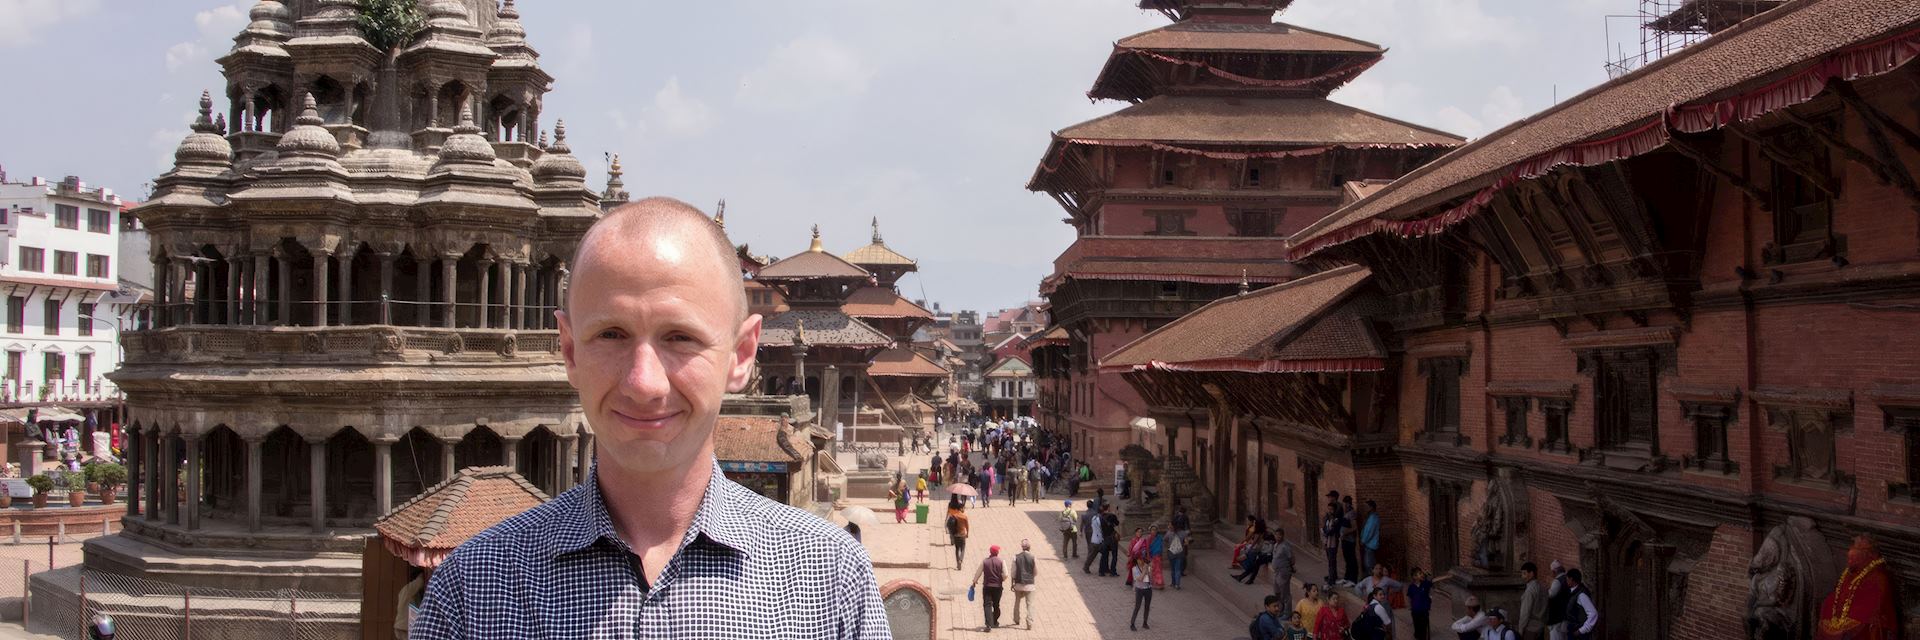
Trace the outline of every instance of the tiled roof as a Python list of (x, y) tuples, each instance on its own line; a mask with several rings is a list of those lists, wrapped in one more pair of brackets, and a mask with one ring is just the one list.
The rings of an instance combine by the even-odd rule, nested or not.
[(795, 330), (804, 324), (804, 341), (811, 345), (863, 347), (883, 347), (892, 344), (892, 339), (870, 326), (837, 310), (807, 309), (795, 309), (778, 314), (764, 321), (760, 341), (762, 345), (771, 347), (790, 346), (793, 342)]
[(1121, 369), (1156, 364), (1233, 367), (1257, 371), (1260, 363), (1293, 360), (1346, 360), (1384, 357), (1384, 350), (1359, 313), (1330, 313), (1347, 300), (1369, 279), (1372, 272), (1352, 264), (1254, 292), (1219, 299), (1116, 350), (1101, 360), (1100, 367)]
[(1369, 180), (1351, 181), (1344, 184), (1342, 190), (1342, 206), (1365, 198), (1384, 189), (1394, 181), (1386, 179), (1367, 179)]
[(1289, 262), (1226, 262), (1160, 261), (1141, 259), (1109, 258), (1086, 258), (1076, 261), (1061, 273), (1050, 276), (1042, 282), (1042, 291), (1050, 291), (1066, 279), (1100, 280), (1172, 281), (1211, 284), (1231, 284), (1240, 282), (1243, 277), (1251, 284), (1267, 284), (1283, 282), (1298, 276), (1301, 270)]
[(1116, 42), (1117, 46), (1126, 48), (1179, 51), (1225, 51), (1381, 54), (1385, 50), (1373, 43), (1278, 22), (1261, 23), (1195, 21), (1189, 20), (1125, 37)]
[(882, 243), (876, 242), (845, 254), (844, 259), (849, 262), (858, 265), (895, 266), (915, 266), (916, 261), (896, 252)]
[(997, 361), (984, 373), (984, 377), (1031, 377), (1031, 366), (1026, 357), (1016, 354), (1004, 356)]
[(1320, 98), (1237, 98), (1213, 96), (1157, 96), (1108, 115), (1068, 127), (1056, 135), (1069, 140), (1116, 141), (1143, 141), (1202, 144), (1345, 145), (1354, 146), (1385, 145), (1458, 145), (1464, 140), (1452, 134), (1404, 122)]
[(773, 462), (796, 463), (803, 461), (812, 450), (811, 444), (803, 441), (797, 443), (782, 427), (781, 418), (754, 416), (723, 416), (718, 417), (714, 432), (715, 456), (720, 461), (743, 462)]
[(389, 550), (417, 566), (434, 567), (459, 544), (500, 522), (547, 501), (550, 497), (506, 466), (464, 468), (451, 478), (425, 491), (376, 521), (374, 527), (384, 540)]
[(1667, 112), (1672, 106), (1712, 99), (1737, 87), (1758, 86), (1771, 77), (1802, 69), (1804, 63), (1842, 48), (1913, 28), (1920, 19), (1920, 3), (1879, 0), (1802, 0), (1775, 9), (1502, 128), (1413, 171), (1372, 196), (1337, 211), (1296, 234), (1290, 243), (1300, 255), (1341, 240), (1321, 240), (1372, 219), (1405, 220), (1491, 184), (1514, 166), (1582, 142), (1607, 138)]
[(952, 373), (933, 361), (909, 348), (893, 348), (881, 352), (872, 359), (867, 371), (868, 375), (876, 377), (933, 377), (944, 378)]
[(932, 318), (931, 312), (907, 300), (890, 289), (883, 287), (863, 287), (851, 293), (841, 307), (842, 311), (857, 318)]
[(763, 280), (784, 280), (831, 277), (868, 278), (871, 274), (867, 271), (835, 255), (821, 251), (806, 251), (775, 262), (759, 269), (756, 278)]

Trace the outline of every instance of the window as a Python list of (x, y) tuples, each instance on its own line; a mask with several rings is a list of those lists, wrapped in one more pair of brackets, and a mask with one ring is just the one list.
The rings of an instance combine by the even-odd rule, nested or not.
[(76, 325), (79, 336), (93, 336), (93, 317), (96, 305), (91, 303), (80, 303), (77, 307), (77, 314)]
[(1193, 210), (1151, 210), (1146, 213), (1155, 220), (1155, 227), (1148, 235), (1195, 235), (1186, 226), (1187, 218), (1193, 214)]
[(65, 355), (58, 352), (49, 351), (44, 353), (44, 384), (50, 386), (65, 377)]
[(87, 256), (87, 277), (96, 278), (108, 278), (112, 277), (110, 270), (110, 262), (108, 256), (96, 255), (91, 254)]
[(14, 351), (7, 352), (6, 363), (6, 380), (16, 382), (20, 381), (23, 368), (23, 356), (22, 352)]
[(24, 329), (24, 320), (26, 299), (21, 296), (10, 296), (8, 300), (8, 306), (7, 325), (9, 333), (22, 333)]
[(107, 234), (111, 232), (112, 225), (111, 220), (113, 215), (109, 211), (97, 209), (88, 209), (88, 232)]
[(1263, 172), (1261, 167), (1257, 164), (1250, 162), (1246, 168), (1243, 181), (1243, 186), (1250, 187), (1257, 187), (1262, 185)]
[(1426, 441), (1462, 445), (1467, 444), (1467, 439), (1459, 434), (1461, 405), (1459, 380), (1466, 372), (1466, 359), (1457, 357), (1424, 358), (1418, 363), (1419, 372), (1427, 376), (1426, 397), (1425, 431), (1422, 436)]
[(1165, 281), (1159, 283), (1159, 288), (1158, 297), (1164, 299), (1172, 299), (1181, 297), (1181, 287), (1179, 282)]
[(1637, 348), (1595, 351), (1581, 357), (1594, 379), (1595, 419), (1598, 444), (1601, 448), (1652, 448), (1656, 441), (1657, 425), (1655, 382), (1657, 372), (1655, 352), (1651, 349)]
[(44, 250), (40, 248), (22, 246), (19, 250), (19, 270), (30, 272), (44, 272)]
[(55, 273), (61, 275), (78, 275), (78, 258), (76, 252), (55, 250)]
[(1889, 499), (1920, 500), (1920, 495), (1916, 495), (1916, 489), (1920, 487), (1920, 408), (1887, 408), (1885, 418), (1886, 430), (1903, 436), (1904, 454), (1904, 473), (1899, 476), (1902, 482), (1888, 482), (1887, 487)]
[(1775, 407), (1768, 409), (1769, 424), (1774, 430), (1785, 432), (1789, 457), (1788, 464), (1775, 467), (1774, 477), (1844, 485), (1852, 481), (1838, 470), (1835, 454), (1835, 426), (1851, 418), (1843, 411), (1830, 409), (1791, 407)]
[(60, 317), (63, 305), (60, 300), (49, 297), (44, 301), (43, 320), (46, 335), (59, 335), (61, 322)]
[(76, 206), (61, 204), (56, 204), (56, 218), (55, 223), (58, 228), (71, 229), (79, 229), (79, 210)]
[(1693, 426), (1694, 446), (1692, 454), (1683, 457), (1682, 464), (1689, 468), (1717, 471), (1723, 473), (1735, 473), (1738, 466), (1729, 459), (1728, 428), (1734, 417), (1734, 409), (1732, 405), (1682, 402), (1683, 417)]
[(1505, 432), (1500, 442), (1508, 446), (1531, 447), (1532, 441), (1527, 432), (1527, 423), (1530, 406), (1530, 398), (1522, 396), (1498, 397), (1497, 402), (1503, 410), (1505, 421)]
[(1844, 247), (1836, 242), (1831, 226), (1832, 198), (1826, 174), (1830, 165), (1825, 145), (1814, 139), (1810, 132), (1800, 127), (1790, 127), (1787, 131), (1770, 137), (1771, 144), (1795, 157), (1791, 164), (1776, 160), (1771, 163), (1771, 193), (1774, 198), (1774, 241), (1763, 251), (1765, 263), (1774, 264), (1800, 262), (1830, 257), (1844, 253)]
[(89, 353), (82, 353), (77, 354), (76, 379), (83, 384), (87, 384), (92, 379), (92, 360), (93, 354)]
[(1241, 211), (1235, 213), (1232, 220), (1236, 235), (1246, 237), (1269, 237), (1274, 235), (1275, 223), (1277, 217), (1273, 211), (1257, 210)]
[(1568, 432), (1568, 424), (1571, 411), (1571, 404), (1570, 400), (1554, 399), (1543, 399), (1540, 404), (1544, 420), (1544, 439), (1540, 446), (1541, 450), (1563, 453), (1571, 453), (1572, 449)]

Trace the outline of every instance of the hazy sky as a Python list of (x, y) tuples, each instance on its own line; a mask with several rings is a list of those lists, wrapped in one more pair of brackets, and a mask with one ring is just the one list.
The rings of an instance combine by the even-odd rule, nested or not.
[[(629, 190), (638, 195), (671, 195), (705, 206), (727, 199), (729, 232), (757, 253), (785, 256), (807, 248), (809, 226), (818, 222), (829, 250), (845, 252), (868, 242), (870, 217), (878, 216), (889, 246), (919, 260), (922, 274), (901, 280), (903, 294), (940, 301), (946, 309), (997, 309), (1027, 300), (1073, 235), (1052, 199), (1023, 188), (1053, 131), (1125, 106), (1114, 102), (1090, 103), (1084, 95), (1117, 38), (1166, 24), (1158, 14), (1136, 10), (1132, 0), (703, 0), (521, 0), (517, 6), (545, 68), (557, 78), (543, 115), (567, 119), (571, 148), (587, 163), (596, 189), (605, 182), (603, 152), (621, 152)], [(10, 94), (0, 101), (0, 160), (12, 179), (73, 174), (136, 198), (170, 162), (204, 88), (222, 93), (217, 58), (246, 22), (251, 0), (0, 0), (0, 58), (7, 60)], [(1386, 60), (1333, 96), (1337, 101), (1472, 137), (1545, 107), (1604, 80), (1605, 14), (1631, 12), (1636, 0), (1299, 0), (1279, 20), (1388, 46)]]

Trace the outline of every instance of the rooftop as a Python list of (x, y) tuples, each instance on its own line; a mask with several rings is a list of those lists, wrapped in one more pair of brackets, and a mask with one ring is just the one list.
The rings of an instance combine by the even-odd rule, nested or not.
[(714, 432), (715, 458), (721, 461), (738, 462), (771, 462), (794, 463), (803, 461), (807, 453), (811, 453), (811, 444), (804, 441), (796, 442), (785, 427), (782, 418), (755, 416), (723, 416), (718, 417)]
[(814, 345), (856, 347), (887, 347), (893, 343), (891, 338), (870, 326), (838, 310), (824, 309), (795, 309), (778, 314), (763, 322), (760, 345), (773, 347), (792, 346), (796, 333), (802, 333), (805, 344)]
[(931, 377), (944, 378), (952, 373), (937, 363), (910, 348), (893, 348), (879, 353), (873, 358), (867, 371), (868, 375), (876, 377)]
[(1342, 305), (1357, 293), (1372, 275), (1366, 268), (1349, 265), (1257, 291), (1219, 299), (1112, 352), (1099, 363), (1103, 369), (1170, 368), (1193, 370), (1283, 371), (1316, 370), (1369, 370), (1379, 368), (1372, 361), (1386, 357), (1384, 348), (1362, 316)]
[(374, 525), (389, 550), (418, 567), (428, 568), (436, 566), (458, 545), (498, 523), (547, 501), (549, 497), (509, 467), (465, 467), (449, 479), (423, 492), (377, 520)]
[(930, 312), (899, 295), (889, 288), (873, 286), (859, 288), (850, 294), (840, 309), (846, 313), (857, 318), (933, 318)]

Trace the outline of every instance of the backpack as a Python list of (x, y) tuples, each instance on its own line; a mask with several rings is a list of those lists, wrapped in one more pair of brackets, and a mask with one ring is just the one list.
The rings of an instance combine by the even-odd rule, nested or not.
[(1267, 637), (1262, 635), (1261, 628), (1261, 619), (1264, 617), (1271, 617), (1271, 614), (1263, 610), (1254, 618), (1250, 624), (1248, 637), (1253, 640), (1267, 640)]
[(946, 519), (946, 528), (949, 535), (954, 535), (958, 533), (958, 521), (950, 517)]
[(1384, 628), (1383, 622), (1377, 615), (1373, 606), (1369, 603), (1349, 627), (1348, 632), (1349, 637), (1358, 640), (1370, 640), (1380, 637)]

